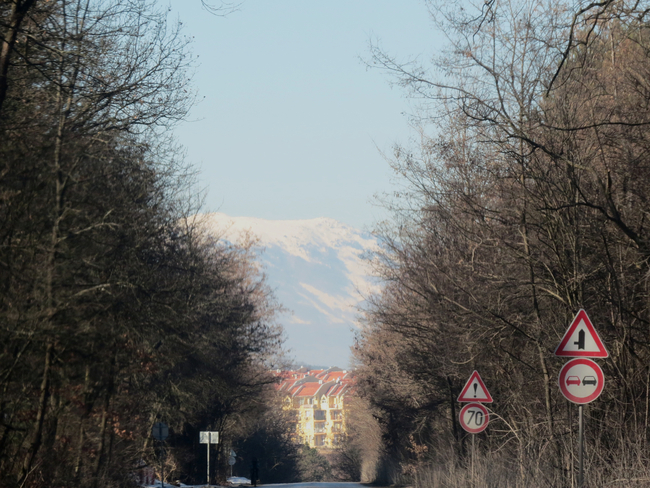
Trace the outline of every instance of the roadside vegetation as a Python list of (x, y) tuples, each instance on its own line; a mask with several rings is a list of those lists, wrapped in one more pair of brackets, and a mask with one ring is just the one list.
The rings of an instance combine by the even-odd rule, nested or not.
[[(134, 468), (146, 463), (161, 473), (162, 463), (168, 479), (205, 482), (205, 452), (198, 443), (200, 430), (220, 431), (221, 446), (213, 451), (214, 480), (224, 480), (227, 467), (222, 448), (251, 433), (256, 419), (265, 412), (273, 378), (268, 372), (271, 361), (280, 352), (281, 330), (273, 320), (277, 306), (256, 265), (253, 247), (227, 244), (202, 233), (200, 223), (190, 218), (201, 208), (192, 173), (170, 135), (175, 123), (184, 118), (195, 99), (191, 86), (192, 56), (188, 38), (167, 18), (165, 6), (149, 0), (16, 0), (0, 2), (0, 366), (0, 487), (131, 486)], [(151, 439), (151, 426), (161, 420), (171, 428), (165, 448)]]
[[(365, 325), (355, 348), (359, 388), (382, 435), (358, 443), (377, 446), (362, 457), (361, 465), (374, 467), (364, 478), (385, 483), (404, 481), (422, 486), (575, 487), (577, 464), (577, 409), (561, 395), (556, 381), (563, 362), (552, 353), (578, 310), (585, 308), (611, 355), (600, 363), (606, 375), (603, 395), (586, 407), (586, 486), (647, 486), (650, 481), (650, 308), (649, 303), (650, 213), (650, 5), (643, 1), (563, 2), (531, 0), (487, 1), (473, 6), (466, 2), (427, 2), (435, 21), (449, 38), (445, 51), (429, 65), (416, 60), (401, 62), (375, 47), (369, 64), (389, 72), (396, 83), (418, 102), (419, 144), (396, 147), (389, 161), (396, 174), (396, 191), (382, 200), (394, 217), (378, 229), (384, 248), (372, 260), (385, 286), (365, 310)], [(458, 426), (458, 393), (474, 369), (479, 370), (495, 400), (489, 428), (473, 440)]]

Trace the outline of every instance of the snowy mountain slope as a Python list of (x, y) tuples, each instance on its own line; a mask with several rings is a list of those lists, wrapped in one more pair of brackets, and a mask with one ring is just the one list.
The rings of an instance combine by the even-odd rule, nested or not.
[(356, 307), (369, 292), (376, 290), (367, 265), (361, 258), (362, 253), (378, 248), (375, 237), (329, 218), (319, 218), (307, 220), (268, 220), (246, 217), (233, 217), (220, 213), (205, 214), (201, 219), (212, 234), (236, 243), (250, 233), (256, 236), (264, 250), (260, 257), (269, 282), (280, 302), (293, 313), (280, 318), (288, 337), (287, 345), (298, 362), (346, 366), (356, 324)]

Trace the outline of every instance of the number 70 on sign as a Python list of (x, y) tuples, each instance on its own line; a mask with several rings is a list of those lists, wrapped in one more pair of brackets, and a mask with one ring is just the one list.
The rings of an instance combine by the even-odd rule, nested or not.
[(479, 403), (471, 403), (464, 406), (461, 410), (459, 416), (460, 423), (464, 430), (470, 433), (474, 434), (482, 432), (486, 428), (489, 421), (489, 414), (486, 407)]

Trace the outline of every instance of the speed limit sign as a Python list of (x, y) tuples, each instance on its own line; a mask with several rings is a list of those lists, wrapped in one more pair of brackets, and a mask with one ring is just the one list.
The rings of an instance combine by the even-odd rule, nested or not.
[(486, 428), (489, 421), (489, 415), (486, 407), (479, 403), (469, 403), (461, 409), (459, 417), (460, 423), (463, 429), (470, 433), (474, 434), (482, 432)]

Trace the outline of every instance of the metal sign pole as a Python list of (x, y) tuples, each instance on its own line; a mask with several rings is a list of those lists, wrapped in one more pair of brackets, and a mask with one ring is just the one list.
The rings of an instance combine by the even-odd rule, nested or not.
[[(161, 447), (161, 480), (162, 488), (165, 488), (164, 477), (164, 468), (165, 458), (164, 447)], [(162, 440), (161, 443), (162, 445)]]
[[(562, 367), (558, 379), (560, 390), (565, 397), (571, 402), (579, 405), (578, 451), (578, 475), (577, 484), (578, 488), (584, 488), (584, 420), (583, 405), (594, 401), (603, 391), (605, 379), (601, 367), (589, 358), (608, 358), (609, 354), (585, 311), (581, 309), (572, 322), (555, 351), (555, 357), (574, 357)], [(572, 465), (571, 476), (575, 476), (575, 467)]]
[(471, 460), (471, 486), (475, 486), (474, 481), (474, 477), (475, 457), (475, 436), (476, 435), (472, 434), (472, 444), (471, 451), (472, 449)]
[(165, 488), (164, 477), (164, 467), (165, 457), (164, 440), (168, 437), (169, 431), (168, 426), (162, 422), (158, 422), (154, 424), (152, 430), (152, 434), (155, 440), (154, 443), (154, 453), (155, 451), (155, 441), (159, 441), (159, 454), (161, 473), (161, 480), (162, 488)]
[(584, 427), (583, 406), (581, 403), (579, 406), (579, 430), (578, 434), (579, 438), (578, 440), (579, 458), (578, 486), (578, 488), (583, 488), (584, 484)]
[(218, 432), (202, 431), (198, 434), (200, 435), (199, 442), (202, 443), (207, 444), (206, 449), (206, 461), (207, 467), (206, 480), (206, 484), (209, 488), (210, 484), (210, 443), (218, 444)]

